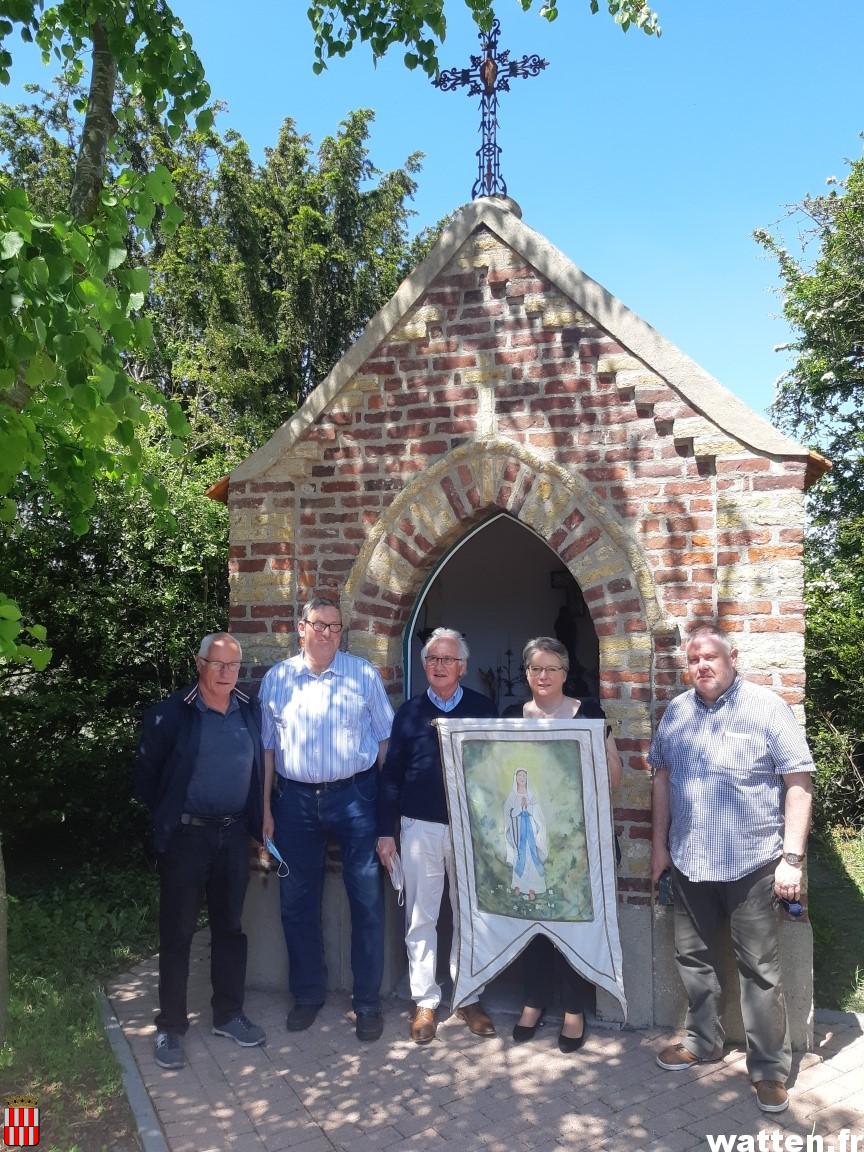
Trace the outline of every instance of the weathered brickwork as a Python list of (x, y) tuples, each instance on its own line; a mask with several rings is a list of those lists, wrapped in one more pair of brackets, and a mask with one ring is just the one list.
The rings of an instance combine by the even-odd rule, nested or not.
[(696, 617), (720, 617), (735, 635), (743, 669), (799, 707), (804, 691), (802, 552), (804, 461), (758, 453), (713, 422), (486, 227), (478, 229), (336, 396), (260, 479), (231, 484), (231, 628), (242, 636), (254, 676), (293, 649), (297, 608), (314, 592), (340, 596), (353, 650), (376, 663), (396, 701), (402, 692), (401, 641), (415, 599), (443, 554), (471, 526), (502, 509), (547, 541), (581, 586), (601, 645), (601, 691), (628, 769), (615, 814), (624, 854), (620, 891), (628, 903), (648, 903), (649, 795), (645, 758), (651, 733), (666, 703), (683, 685), (677, 635)]

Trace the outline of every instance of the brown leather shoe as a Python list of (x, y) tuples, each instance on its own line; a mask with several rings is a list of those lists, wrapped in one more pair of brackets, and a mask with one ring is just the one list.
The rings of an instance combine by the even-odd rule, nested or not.
[(497, 1035), (495, 1027), (491, 1020), (478, 1003), (476, 1002), (456, 1010), (456, 1015), (466, 1023), (472, 1034), (483, 1037), (493, 1037)]
[(662, 1050), (656, 1058), (657, 1065), (665, 1070), (676, 1071), (683, 1070), (700, 1064), (717, 1062), (723, 1058), (722, 1051), (717, 1052), (714, 1056), (707, 1058), (700, 1058), (680, 1043), (675, 1043)]
[(412, 1039), (419, 1044), (429, 1043), (435, 1038), (437, 1030), (437, 1015), (435, 1009), (417, 1006), (409, 1031)]
[(764, 1112), (775, 1113), (785, 1111), (789, 1103), (787, 1090), (782, 1082), (771, 1080), (763, 1080), (755, 1084), (758, 1107)]

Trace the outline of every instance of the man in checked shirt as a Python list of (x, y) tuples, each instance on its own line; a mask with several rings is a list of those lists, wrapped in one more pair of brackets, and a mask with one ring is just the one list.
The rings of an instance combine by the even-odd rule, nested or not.
[(675, 901), (676, 960), (689, 1001), (684, 1042), (667, 1046), (656, 1059), (660, 1067), (673, 1072), (722, 1058), (724, 1034), (720, 1021), (722, 925), (728, 920), (738, 969), (749, 1073), (761, 1111), (781, 1112), (789, 1105), (785, 1084), (791, 1064), (791, 1050), (780, 969), (776, 900), (796, 901), (800, 898), (803, 862), (810, 823), (813, 762), (802, 731), (789, 708), (772, 690), (744, 681), (736, 671), (737, 652), (720, 628), (704, 624), (691, 632), (684, 646), (692, 689), (673, 700), (661, 720), (649, 753), (653, 782), (652, 874), (654, 883), (670, 867)]

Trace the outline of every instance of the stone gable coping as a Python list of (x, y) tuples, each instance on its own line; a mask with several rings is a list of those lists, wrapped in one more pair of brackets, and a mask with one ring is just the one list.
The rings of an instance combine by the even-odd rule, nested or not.
[(475, 231), (484, 226), (558, 289), (563, 296), (562, 311), (568, 307), (583, 311), (629, 352), (629, 363), (620, 368), (661, 377), (695, 409), (719, 429), (759, 453), (808, 461), (813, 468), (813, 453), (780, 432), (563, 255), (547, 239), (523, 223), (504, 199), (483, 197), (460, 209), (423, 262), (405, 279), (389, 302), (372, 318), (359, 338), (299, 409), (262, 447), (240, 464), (230, 476), (231, 485), (262, 476), (280, 459), (296, 450), (295, 445), (333, 403), (385, 339), (389, 337)]

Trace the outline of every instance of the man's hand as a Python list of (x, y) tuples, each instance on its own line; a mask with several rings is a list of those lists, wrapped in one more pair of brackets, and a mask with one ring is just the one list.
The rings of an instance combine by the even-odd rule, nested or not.
[(264, 811), (262, 828), (263, 838), (264, 842), (267, 838), (272, 839), (275, 826), (273, 817), (269, 807)]
[(799, 901), (801, 892), (802, 867), (789, 864), (782, 856), (776, 867), (774, 878), (774, 891), (777, 897), (788, 902)]
[(393, 859), (396, 854), (396, 842), (394, 837), (383, 836), (378, 838), (377, 845), (377, 852), (380, 862), (389, 872), (392, 868), (392, 863)]
[(670, 868), (672, 863), (670, 854), (667, 846), (652, 843), (651, 865), (652, 885), (656, 885), (663, 872)]

